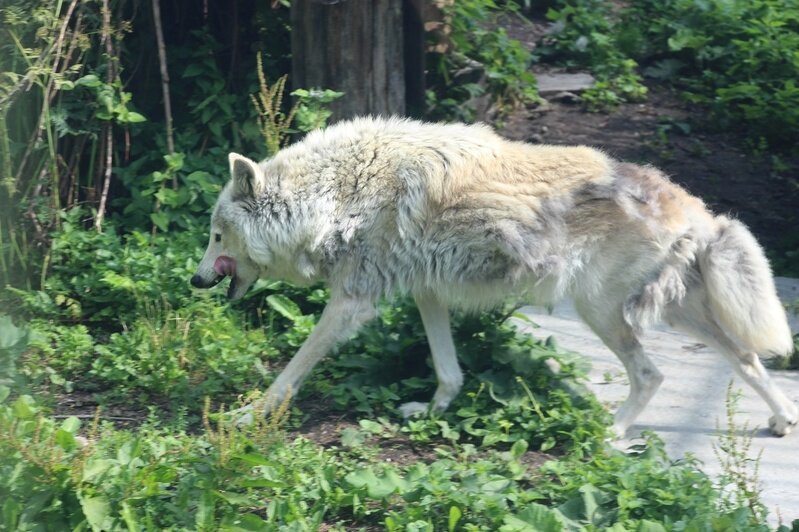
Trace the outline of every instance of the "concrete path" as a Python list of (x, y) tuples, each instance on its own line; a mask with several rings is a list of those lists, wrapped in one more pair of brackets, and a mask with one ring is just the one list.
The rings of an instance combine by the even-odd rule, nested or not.
[[(763, 501), (770, 510), (770, 520), (775, 526), (781, 517), (784, 524), (799, 518), (799, 429), (781, 439), (769, 435), (767, 421), (771, 414), (765, 402), (737, 376), (724, 359), (691, 337), (665, 329), (648, 331), (642, 343), (665, 377), (663, 385), (628, 433), (628, 439), (618, 443), (623, 447), (634, 441), (634, 436), (642, 430), (653, 430), (664, 440), (668, 454), (675, 458), (691, 453), (704, 463), (703, 469), (712, 476), (719, 475), (721, 468), (712, 446), (718, 442), (717, 429), (727, 429), (725, 399), (729, 382), (741, 393), (734, 422), (740, 428), (756, 429), (749, 455), (755, 459), (761, 450), (760, 477)], [(583, 354), (593, 362), (588, 385), (600, 399), (614, 410), (627, 397), (629, 386), (622, 364), (578, 318), (572, 305), (567, 302), (556, 307), (551, 315), (540, 309), (531, 307), (523, 309), (539, 327), (531, 332), (538, 337), (554, 335), (561, 348)], [(769, 371), (777, 385), (793, 400), (799, 403), (799, 371), (776, 371)], [(778, 278), (777, 284), (782, 300), (791, 303), (799, 298), (799, 280)], [(791, 326), (794, 333), (799, 332), (799, 319), (791, 315)]]

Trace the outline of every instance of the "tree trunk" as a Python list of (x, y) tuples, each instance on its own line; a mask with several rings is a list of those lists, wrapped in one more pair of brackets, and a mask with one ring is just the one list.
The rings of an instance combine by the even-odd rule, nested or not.
[(338, 120), (364, 114), (383, 115), (406, 115), (406, 92), (403, 44), (403, 0), (346, 0), (335, 3), (322, 3), (318, 0), (291, 0), (292, 43), (292, 86), (296, 88), (326, 88), (344, 92), (344, 96), (332, 103), (333, 119)]
[(425, 92), (425, 64), (426, 40), (424, 23), (427, 19), (428, 13), (432, 4), (431, 0), (403, 0), (403, 47), (405, 72), (406, 110), (409, 116), (420, 118), (424, 115), (426, 105)]

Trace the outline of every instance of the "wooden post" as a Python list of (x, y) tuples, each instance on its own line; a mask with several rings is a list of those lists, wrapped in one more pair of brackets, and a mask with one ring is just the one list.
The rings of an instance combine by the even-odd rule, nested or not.
[(406, 92), (403, 42), (403, 0), (291, 0), (292, 42), (292, 86), (296, 88), (327, 88), (345, 92), (344, 96), (332, 103), (333, 121), (359, 115), (368, 114), (388, 116), (406, 114)]

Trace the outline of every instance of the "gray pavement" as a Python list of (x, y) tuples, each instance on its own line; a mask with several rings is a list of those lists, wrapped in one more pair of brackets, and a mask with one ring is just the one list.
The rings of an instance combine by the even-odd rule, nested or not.
[[(740, 428), (756, 429), (749, 454), (753, 459), (762, 451), (760, 462), (760, 478), (763, 502), (769, 507), (771, 524), (777, 524), (780, 517), (785, 524), (799, 517), (799, 427), (786, 437), (777, 438), (770, 435), (767, 421), (771, 414), (765, 402), (735, 374), (731, 367), (722, 357), (689, 336), (663, 328), (646, 332), (642, 343), (665, 378), (661, 388), (628, 432), (628, 439), (616, 443), (623, 448), (630, 444), (641, 430), (653, 430), (664, 440), (668, 454), (675, 459), (690, 452), (704, 463), (703, 470), (711, 476), (719, 475), (721, 468), (712, 446), (718, 442), (718, 431), (727, 429), (725, 400), (729, 383), (741, 394), (734, 423)], [(629, 387), (622, 364), (578, 318), (571, 303), (565, 302), (555, 307), (552, 313), (533, 307), (523, 309), (539, 327), (531, 332), (538, 337), (554, 335), (560, 348), (583, 354), (592, 361), (588, 387), (613, 410), (627, 397)], [(770, 374), (780, 388), (795, 402), (799, 402), (799, 371), (781, 371), (769, 370)], [(783, 301), (792, 302), (799, 299), (799, 279), (777, 278), (777, 286)], [(794, 314), (790, 318), (793, 333), (799, 332), (799, 319)]]

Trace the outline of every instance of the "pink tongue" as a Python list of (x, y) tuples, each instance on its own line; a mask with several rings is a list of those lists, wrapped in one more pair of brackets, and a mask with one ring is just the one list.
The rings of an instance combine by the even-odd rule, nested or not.
[(228, 256), (220, 255), (215, 261), (213, 268), (215, 272), (219, 275), (235, 277), (236, 269), (236, 264), (234, 259)]

